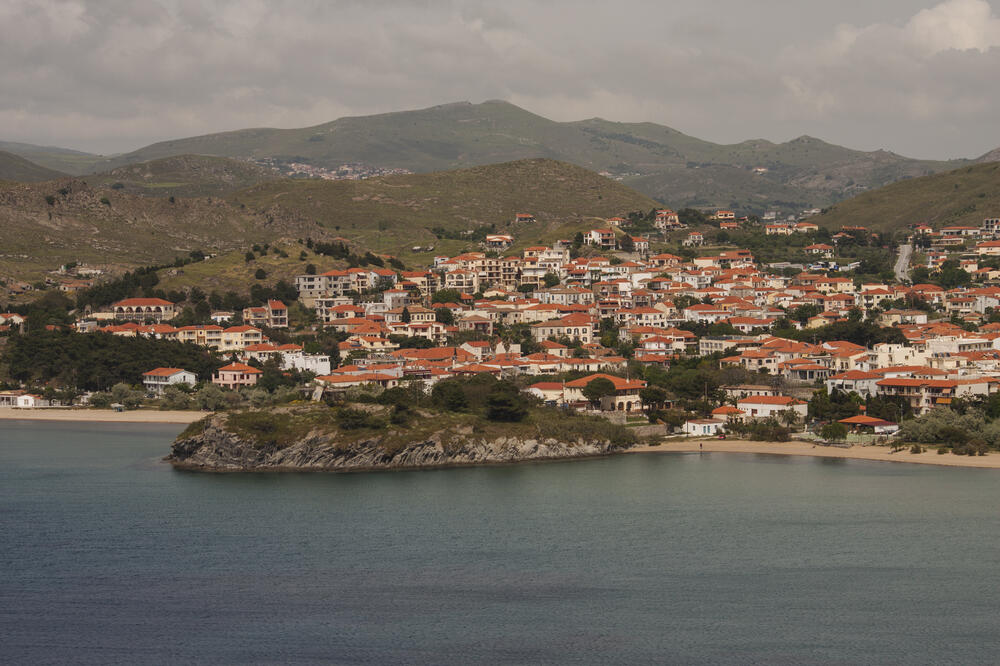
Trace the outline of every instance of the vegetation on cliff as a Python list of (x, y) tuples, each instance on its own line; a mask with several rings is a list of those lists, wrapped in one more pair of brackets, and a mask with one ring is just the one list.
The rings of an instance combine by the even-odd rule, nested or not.
[(539, 406), (508, 382), (499, 381), (487, 375), (440, 381), (429, 395), (416, 382), (375, 394), (355, 393), (351, 398), (326, 404), (293, 405), (271, 410), (246, 410), (212, 416), (190, 425), (178, 438), (169, 460), (181, 466), (210, 469), (255, 469), (300, 467), (330, 469), (463, 464), (599, 455), (638, 444), (635, 432), (601, 418)]

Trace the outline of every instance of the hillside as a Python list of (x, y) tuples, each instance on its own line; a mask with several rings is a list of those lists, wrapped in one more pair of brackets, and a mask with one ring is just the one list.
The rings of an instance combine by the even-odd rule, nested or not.
[(0, 141), (0, 150), (15, 154), (46, 168), (72, 175), (80, 175), (93, 172), (97, 164), (107, 159), (102, 156), (74, 150), (50, 146), (44, 146), (15, 142)]
[(275, 171), (244, 160), (198, 155), (182, 155), (147, 162), (127, 165), (86, 179), (89, 183), (130, 193), (154, 196), (194, 197), (203, 196), (218, 196), (281, 177)]
[(619, 123), (598, 119), (557, 123), (500, 100), (480, 104), (456, 103), (419, 110), (340, 119), (312, 127), (296, 129), (255, 128), (162, 142), (102, 162), (105, 169), (181, 154), (200, 154), (285, 162), (296, 161), (330, 169), (346, 163), (360, 163), (381, 168), (402, 168), (421, 173), (539, 157), (569, 162), (596, 171), (609, 173), (642, 192), (674, 206), (723, 206), (756, 213), (769, 209), (795, 213), (806, 207), (825, 206), (854, 194), (904, 178), (926, 175), (966, 164), (963, 160), (947, 162), (914, 160), (885, 151), (863, 152), (836, 146), (808, 136), (777, 144), (759, 139), (731, 145), (711, 143), (653, 123)]
[(66, 176), (66, 174), (38, 165), (18, 155), (0, 150), (0, 180), (20, 182), (38, 182), (57, 179)]
[[(434, 254), (477, 248), (475, 240), (463, 239), (460, 232), (487, 225), (515, 234), (520, 246), (561, 238), (602, 223), (605, 217), (654, 207), (656, 202), (620, 184), (576, 166), (549, 160), (532, 160), (438, 173), (384, 177), (361, 181), (273, 180), (221, 197), (169, 198), (137, 195), (123, 189), (96, 186), (78, 179), (38, 184), (0, 184), (0, 275), (34, 275), (68, 261), (129, 266), (166, 262), (194, 250), (219, 253), (229, 258), (199, 265), (199, 270), (217, 265), (231, 282), (245, 281), (248, 268), (239, 264), (240, 252), (251, 245), (285, 238), (325, 240), (342, 237), (369, 251), (398, 254), (407, 264), (428, 264)], [(300, 271), (297, 253), (289, 251), (290, 258), (266, 269), (278, 276)], [(532, 213), (538, 220), (532, 224), (510, 225), (517, 211)], [(432, 228), (443, 228), (451, 238), (437, 239)]]
[(980, 226), (984, 218), (1000, 216), (1000, 163), (994, 162), (970, 166), (934, 175), (902, 181), (837, 204), (815, 219), (821, 225), (834, 230), (845, 224), (866, 226), (872, 229), (885, 231), (903, 229), (912, 224), (925, 223), (939, 227), (945, 225), (965, 225)]
[[(430, 229), (441, 227), (453, 233), (493, 224), (498, 233), (512, 233), (521, 245), (570, 237), (576, 232), (603, 223), (605, 218), (636, 210), (649, 211), (657, 202), (619, 183), (582, 168), (553, 160), (533, 159), (437, 173), (390, 176), (358, 181), (286, 180), (270, 182), (234, 194), (229, 200), (251, 209), (301, 221), (316, 220), (334, 235), (342, 236), (376, 252), (389, 252), (423, 262), (430, 261), (430, 245), (436, 255), (476, 246), (460, 239), (437, 239)], [(536, 223), (512, 225), (517, 212), (531, 213), (536, 219)], [(422, 258), (414, 256), (413, 246), (424, 248)]]
[(139, 196), (119, 191), (92, 187), (82, 180), (67, 180), (33, 184), (0, 183), (0, 278), (15, 276), (24, 279), (37, 277), (41, 271), (55, 268), (64, 262), (79, 261), (101, 266), (136, 266), (168, 262), (193, 250), (216, 252), (242, 249), (251, 244), (283, 237), (326, 237), (324, 230), (314, 222), (285, 219), (244, 209), (218, 198), (170, 199)]

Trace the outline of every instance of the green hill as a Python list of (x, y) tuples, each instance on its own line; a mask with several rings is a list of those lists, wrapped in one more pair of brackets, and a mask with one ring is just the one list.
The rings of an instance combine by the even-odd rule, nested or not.
[(119, 167), (105, 173), (86, 177), (89, 183), (136, 194), (183, 197), (218, 196), (281, 177), (275, 171), (247, 161), (201, 155), (182, 155)]
[[(604, 222), (604, 218), (637, 210), (648, 211), (656, 202), (623, 185), (576, 166), (549, 160), (530, 160), (453, 171), (346, 181), (280, 179), (267, 182), (221, 197), (152, 197), (72, 179), (35, 185), (0, 183), (0, 277), (34, 275), (70, 260), (125, 267), (165, 262), (194, 250), (223, 253), (244, 250), (254, 243), (272, 243), (280, 239), (347, 239), (360, 250), (396, 254), (409, 264), (428, 264), (434, 254), (477, 248), (476, 242), (460, 233), (493, 224), (497, 231), (513, 233), (521, 246), (562, 238)], [(512, 225), (516, 212), (532, 213), (535, 223)]]
[(961, 160), (951, 162), (915, 160), (884, 151), (855, 151), (805, 136), (782, 144), (757, 139), (729, 146), (708, 142), (653, 123), (619, 123), (596, 119), (565, 123), (552, 121), (505, 102), (489, 101), (481, 104), (455, 103), (419, 110), (341, 119), (312, 127), (296, 129), (255, 128), (162, 142), (104, 161), (104, 169), (181, 154), (197, 154), (303, 163), (330, 169), (349, 162), (384, 168), (402, 168), (421, 173), (539, 157), (569, 162), (613, 177), (672, 206), (732, 207), (740, 211), (760, 213), (767, 209), (798, 213), (804, 207), (823, 206), (903, 178), (926, 175), (966, 164)]
[(80, 175), (95, 172), (97, 164), (108, 159), (102, 156), (69, 149), (50, 146), (44, 146), (15, 142), (0, 141), (0, 151), (5, 151), (22, 157), (44, 167), (71, 175)]
[(327, 237), (325, 230), (314, 222), (280, 218), (243, 209), (218, 198), (178, 198), (172, 202), (166, 198), (142, 196), (116, 190), (94, 187), (77, 179), (32, 184), (0, 183), (0, 280), (12, 277), (32, 280), (65, 262), (78, 261), (111, 268), (140, 266), (168, 262), (193, 250), (209, 253), (243, 249), (251, 244), (283, 237)]
[(0, 180), (23, 182), (39, 182), (66, 177), (66, 174), (38, 165), (18, 155), (0, 150)]
[(914, 224), (923, 223), (938, 227), (946, 225), (981, 225), (984, 218), (1000, 216), (1000, 161), (963, 167), (943, 173), (901, 181), (837, 204), (815, 219), (820, 224), (831, 229), (836, 229), (843, 225), (858, 225), (884, 231), (902, 229)]
[[(512, 233), (521, 244), (534, 244), (572, 236), (577, 230), (588, 229), (609, 217), (636, 210), (649, 211), (657, 202), (625, 186), (580, 167), (552, 160), (532, 159), (444, 172), (391, 176), (357, 181), (285, 180), (266, 183), (232, 195), (231, 201), (255, 210), (303, 220), (318, 220), (327, 230), (377, 252), (393, 252), (412, 259), (412, 246), (433, 247), (437, 255), (476, 246), (468, 241), (437, 238), (431, 230), (440, 227), (455, 234), (492, 224), (497, 233)], [(537, 219), (533, 224), (512, 224), (517, 212), (530, 213)], [(430, 261), (426, 254), (420, 261)]]

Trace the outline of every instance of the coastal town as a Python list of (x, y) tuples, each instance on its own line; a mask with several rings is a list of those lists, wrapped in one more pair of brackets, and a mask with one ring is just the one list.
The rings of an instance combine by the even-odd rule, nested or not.
[[(429, 392), (440, 380), (485, 375), (514, 382), (524, 396), (540, 404), (589, 413), (655, 433), (713, 437), (736, 435), (786, 439), (791, 435), (836, 441), (870, 435), (869, 442), (895, 436), (908, 419), (988, 404), (1000, 382), (1000, 219), (986, 218), (980, 228), (914, 225), (899, 252), (920, 260), (894, 269), (902, 279), (864, 280), (850, 276), (859, 263), (843, 259), (846, 246), (869, 245), (891, 258), (897, 248), (879, 247), (880, 235), (862, 227), (845, 227), (831, 234), (805, 218), (781, 223), (738, 218), (729, 210), (710, 211), (704, 218), (721, 233), (802, 237), (794, 251), (806, 262), (761, 262), (750, 248), (713, 249), (705, 242), (709, 231), (689, 230), (672, 209), (651, 210), (645, 232), (634, 231), (636, 216), (607, 218), (606, 224), (547, 245), (531, 245), (511, 254), (516, 234), (486, 234), (477, 250), (433, 258), (430, 266), (409, 270), (371, 264), (319, 272), (312, 267), (294, 278), (293, 292), (236, 310), (211, 309), (202, 293), (200, 310), (204, 323), (178, 324), (186, 304), (154, 296), (133, 296), (75, 313), (71, 324), (46, 328), (71, 336), (109, 336), (186, 343), (207, 351), (214, 361), (211, 371), (149, 365), (130, 383), (131, 407), (144, 402), (205, 409), (242, 404), (267, 373), (277, 373), (286, 398), (316, 402), (417, 384)], [(34, 383), (23, 373), (0, 392), (0, 406), (31, 408), (108, 403), (109, 387), (72, 387)], [(31, 335), (25, 315), (7, 311), (0, 320), (7, 335)], [(197, 400), (207, 387), (233, 395), (228, 402)], [(668, 233), (677, 239), (677, 254), (662, 251)], [(533, 220), (531, 213), (519, 213), (513, 223)]]

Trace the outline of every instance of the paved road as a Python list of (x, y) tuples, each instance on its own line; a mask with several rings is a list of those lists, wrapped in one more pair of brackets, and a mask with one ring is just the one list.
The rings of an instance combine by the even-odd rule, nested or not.
[(913, 249), (912, 245), (908, 244), (899, 245), (899, 255), (894, 267), (894, 272), (897, 280), (902, 282), (908, 278), (909, 264)]

